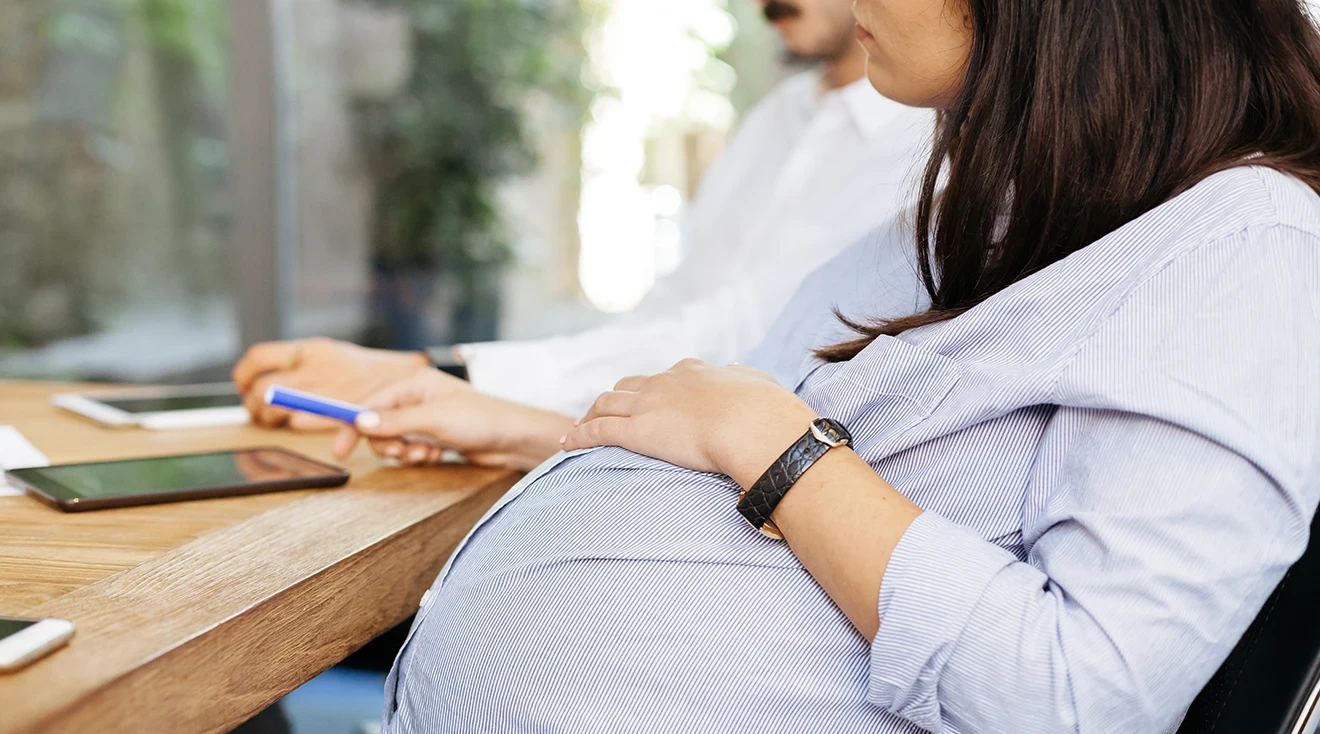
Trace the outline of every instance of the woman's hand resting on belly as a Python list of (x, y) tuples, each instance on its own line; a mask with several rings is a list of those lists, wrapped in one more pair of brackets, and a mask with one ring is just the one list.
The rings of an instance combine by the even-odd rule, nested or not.
[[(817, 414), (806, 403), (763, 372), (743, 366), (717, 367), (695, 360), (684, 360), (663, 374), (622, 379), (613, 391), (601, 395), (587, 414), (562, 440), (565, 450), (613, 445), (694, 470), (725, 474), (747, 489), (807, 430)], [(876, 601), (889, 555), (921, 510), (897, 492), (851, 450), (828, 452), (800, 478), (772, 515), (799, 560), (868, 639), (875, 636), (879, 623)]]
[(576, 426), (563, 439), (565, 450), (614, 445), (696, 471), (726, 474), (747, 488), (777, 457), (806, 431), (817, 415), (806, 403), (762, 371), (739, 365), (719, 367), (696, 360), (684, 360), (665, 372), (656, 375), (624, 378), (613, 391), (602, 394)]

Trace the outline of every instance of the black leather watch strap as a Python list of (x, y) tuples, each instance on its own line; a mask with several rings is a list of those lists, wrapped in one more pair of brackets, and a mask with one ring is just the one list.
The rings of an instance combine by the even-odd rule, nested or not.
[(756, 482), (740, 497), (737, 507), (740, 513), (756, 528), (767, 535), (778, 538), (783, 537), (771, 521), (771, 515), (789, 491), (809, 468), (832, 448), (848, 445), (852, 437), (844, 426), (830, 419), (816, 419), (809, 430), (778, 458)]
[(436, 369), (464, 380), (470, 381), (466, 365), (458, 360), (453, 347), (432, 347), (425, 350), (432, 366)]

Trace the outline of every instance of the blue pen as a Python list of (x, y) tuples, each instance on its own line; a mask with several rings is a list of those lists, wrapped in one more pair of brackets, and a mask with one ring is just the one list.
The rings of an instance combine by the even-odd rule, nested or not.
[(365, 407), (279, 386), (272, 386), (265, 392), (265, 402), (269, 405), (319, 415), (353, 425), (360, 414), (369, 411)]

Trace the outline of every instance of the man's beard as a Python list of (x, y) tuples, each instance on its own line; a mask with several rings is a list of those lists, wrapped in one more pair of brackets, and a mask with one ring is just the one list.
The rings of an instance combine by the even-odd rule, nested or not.
[[(785, 48), (786, 61), (796, 64), (812, 64), (820, 62), (831, 62), (843, 55), (854, 44), (852, 24), (848, 24), (846, 28), (840, 28), (838, 38), (820, 43), (816, 48), (794, 50)], [(779, 20), (801, 17), (801, 9), (796, 5), (785, 0), (769, 0), (763, 10), (763, 14), (767, 21), (774, 23)]]
[(764, 8), (763, 13), (766, 20), (772, 23), (787, 18), (795, 18), (801, 15), (801, 10), (796, 6), (782, 0), (770, 0)]

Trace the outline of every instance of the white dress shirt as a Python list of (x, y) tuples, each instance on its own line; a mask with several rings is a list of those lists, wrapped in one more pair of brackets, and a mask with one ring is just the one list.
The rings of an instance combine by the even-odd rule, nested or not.
[(581, 415), (594, 399), (624, 376), (660, 372), (687, 356), (721, 364), (734, 361), (759, 342), (805, 275), (911, 201), (928, 149), (934, 116), (928, 111), (905, 107), (882, 97), (864, 79), (840, 89), (822, 92), (821, 74), (812, 72), (788, 78), (749, 112), (726, 152), (705, 176), (685, 223), (690, 254), (677, 271), (660, 281), (635, 311), (583, 333), (541, 340), (467, 345), (458, 348), (474, 386), (482, 392), (570, 415)]

